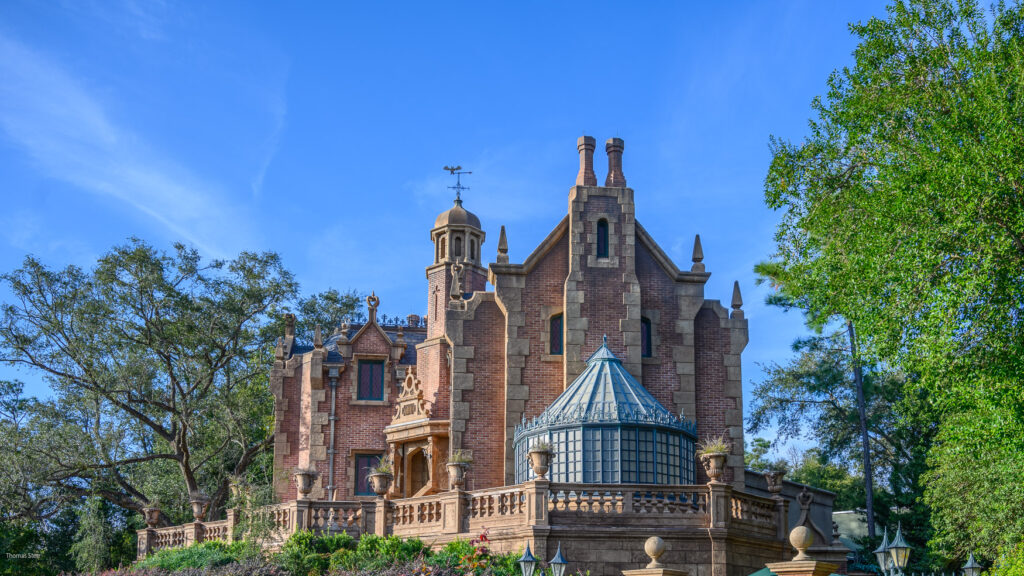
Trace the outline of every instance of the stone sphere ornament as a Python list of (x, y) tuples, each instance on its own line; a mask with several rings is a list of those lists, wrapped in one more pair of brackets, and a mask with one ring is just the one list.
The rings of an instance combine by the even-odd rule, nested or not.
[(797, 550), (798, 554), (792, 559), (795, 561), (810, 560), (811, 558), (806, 554), (806, 550), (814, 543), (814, 537), (812, 531), (806, 526), (803, 525), (795, 527), (790, 533), (789, 540), (792, 546)]
[(664, 540), (661, 538), (656, 536), (652, 536), (645, 541), (644, 548), (645, 553), (651, 558), (651, 562), (645, 568), (652, 569), (662, 568), (663, 566), (657, 559), (664, 554), (666, 547)]

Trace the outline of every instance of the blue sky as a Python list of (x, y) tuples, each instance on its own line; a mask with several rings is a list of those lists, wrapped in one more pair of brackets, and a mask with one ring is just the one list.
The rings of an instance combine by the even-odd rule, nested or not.
[[(451, 204), (450, 178), (440, 167), (455, 162), (471, 170), (464, 205), (479, 215), (488, 236), (482, 252), (493, 260), (500, 225), (507, 226), (512, 261), (522, 261), (564, 215), (578, 165), (575, 144), (579, 134), (625, 139), (624, 172), (635, 193), (638, 219), (681, 267), (688, 268), (693, 236), (701, 233), (710, 278), (706, 295), (728, 302), (733, 280), (740, 280), (751, 334), (743, 365), (746, 390), (762, 375), (756, 364), (787, 359), (791, 341), (803, 332), (801, 318), (764, 307), (765, 289), (754, 287), (753, 265), (773, 252), (772, 233), (779, 217), (762, 204), (770, 134), (799, 141), (805, 132), (812, 98), (823, 93), (828, 73), (851, 62), (855, 43), (846, 23), (884, 15), (884, 3), (871, 1), (711, 2), (321, 3), (72, 1), (34, 2), (6, 0), (0, 10), (0, 270), (13, 270), (29, 252), (53, 266), (88, 265), (109, 248), (135, 235), (163, 248), (184, 240), (210, 256), (230, 256), (242, 250), (277, 250), (309, 294), (332, 287), (378, 293), (385, 314), (425, 313), (424, 268), (432, 257), (428, 231), (436, 215)], [(0, 367), (0, 378), (19, 377), (33, 394), (47, 393), (38, 377)], [(595, 164), (604, 178), (602, 146)]]

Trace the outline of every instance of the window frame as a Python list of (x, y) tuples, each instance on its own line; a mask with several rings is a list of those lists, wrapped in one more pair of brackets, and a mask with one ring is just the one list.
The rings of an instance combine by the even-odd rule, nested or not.
[(652, 358), (654, 345), (653, 338), (653, 324), (650, 318), (643, 316), (645, 317), (641, 317), (641, 358)]
[[(352, 491), (353, 496), (376, 496), (369, 484), (368, 477), (370, 474), (369, 469), (378, 464), (384, 456), (384, 453), (379, 451), (368, 451), (364, 452), (357, 452), (352, 455), (353, 461), (354, 472)], [(376, 457), (376, 461), (368, 466), (361, 466), (361, 459), (371, 458)], [(360, 492), (360, 478), (365, 482), (366, 492)]]
[[(548, 323), (548, 347), (547, 354), (553, 356), (560, 356), (564, 355), (564, 313), (560, 312), (550, 316)], [(557, 331), (555, 327), (556, 322), (558, 326)]]
[(609, 258), (610, 254), (609, 245), (609, 221), (605, 218), (601, 218), (597, 220), (595, 233), (596, 239), (596, 258), (604, 260)]
[[(356, 401), (371, 402), (383, 402), (385, 399), (385, 388), (386, 382), (385, 373), (386, 363), (385, 359), (371, 358), (359, 359), (356, 373)], [(375, 397), (371, 396), (363, 396), (363, 372), (365, 368), (373, 367), (378, 365), (380, 370), (379, 381), (379, 396)], [(373, 381), (369, 382), (371, 394), (373, 390)], [(371, 373), (370, 378), (374, 376)]]

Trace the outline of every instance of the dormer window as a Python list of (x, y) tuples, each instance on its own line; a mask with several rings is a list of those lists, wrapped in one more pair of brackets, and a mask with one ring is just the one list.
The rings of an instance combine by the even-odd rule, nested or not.
[(363, 400), (382, 401), (384, 398), (383, 392), (384, 374), (384, 360), (360, 360), (358, 364), (358, 383), (357, 400)]
[(609, 227), (607, 219), (599, 219), (596, 226), (597, 243), (596, 258), (603, 259), (609, 257), (609, 246), (608, 241)]
[(556, 314), (550, 318), (549, 325), (549, 355), (563, 355), (563, 314)]

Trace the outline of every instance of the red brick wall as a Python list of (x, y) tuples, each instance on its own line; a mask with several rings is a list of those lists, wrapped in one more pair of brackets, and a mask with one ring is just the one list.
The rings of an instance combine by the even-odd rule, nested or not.
[[(652, 357), (643, 361), (641, 383), (662, 405), (675, 414), (680, 413), (672, 395), (679, 388), (679, 378), (675, 371), (672, 347), (680, 344), (680, 336), (675, 331), (675, 324), (678, 317), (678, 306), (675, 294), (675, 282), (654, 259), (650, 251), (642, 244), (638, 242), (635, 250), (636, 272), (641, 288), (641, 303), (643, 310), (655, 310), (659, 312), (657, 321), (652, 320), (652, 339), (660, 343), (652, 351)], [(694, 414), (688, 414), (686, 418), (693, 418)], [(657, 338), (653, 337), (656, 332)]]
[[(339, 384), (337, 394), (336, 415), (338, 419), (336, 425), (335, 484), (337, 488), (336, 499), (342, 500), (353, 498), (349, 487), (355, 483), (349, 474), (353, 450), (385, 452), (387, 447), (383, 429), (390, 423), (395, 410), (394, 401), (398, 393), (392, 372), (392, 381), (387, 384), (389, 401), (386, 405), (351, 405), (351, 391), (358, 373), (355, 365), (350, 365), (345, 371)], [(319, 409), (329, 414), (330, 391), (328, 386), (326, 400)], [(329, 423), (323, 426), (326, 446), (330, 446)], [(325, 488), (327, 484), (326, 460), (323, 465), (321, 481)]]
[[(736, 408), (734, 399), (726, 398), (724, 394), (726, 371), (724, 364), (724, 354), (729, 348), (729, 331), (721, 327), (718, 315), (711, 308), (704, 307), (698, 312), (695, 322), (696, 398), (697, 413), (696, 418), (699, 439), (726, 434), (725, 410)], [(702, 483), (708, 481), (702, 467), (698, 465), (697, 482)], [(732, 470), (727, 467), (722, 480), (729, 483), (733, 480)]]
[(522, 383), (530, 388), (529, 397), (525, 404), (525, 414), (527, 418), (537, 417), (564, 389), (562, 361), (545, 361), (544, 357), (549, 355), (548, 342), (541, 337), (549, 330), (548, 318), (542, 317), (542, 306), (563, 307), (564, 285), (568, 272), (569, 251), (568, 233), (565, 233), (557, 243), (536, 265), (527, 276), (526, 285), (522, 293), (523, 308), (525, 315), (525, 326), (519, 327), (519, 336), (529, 338), (530, 348), (522, 373)]
[[(287, 487), (284, 491), (278, 490), (277, 496), (281, 501), (294, 500), (297, 496), (294, 484), (290, 477), (292, 471), (298, 466), (299, 450), (299, 438), (300, 394), (298, 377), (289, 378), (285, 377), (283, 381), (282, 390), (282, 397), (287, 400), (288, 409), (284, 411), (283, 417), (276, 423), (279, 431), (285, 434), (289, 445), (289, 454), (275, 455), (275, 474), (285, 476), (288, 481)], [(296, 370), (296, 375), (300, 374), (300, 370)]]
[(450, 370), (447, 358), (448, 345), (442, 341), (436, 340), (417, 349), (417, 376), (421, 382), (421, 389), (424, 393), (424, 398), (431, 406), (433, 418), (446, 419), (450, 414), (450, 393), (451, 389)]
[(590, 319), (583, 346), (581, 360), (586, 360), (602, 343), (603, 336), (608, 335), (608, 345), (612, 352), (621, 359), (626, 358), (626, 350), (618, 321), (627, 317), (622, 295), (624, 290), (623, 275), (625, 268), (622, 256), (626, 250), (625, 237), (623, 233), (621, 209), (617, 199), (605, 196), (590, 196), (586, 206), (586, 214), (606, 213), (614, 223), (614, 231), (609, 236), (609, 255), (619, 257), (620, 266), (616, 268), (589, 267), (586, 263), (586, 255), (594, 254), (595, 244), (586, 241), (588, 235), (596, 235), (596, 222), (585, 221), (582, 239), (585, 244), (585, 256), (583, 260), (583, 279), (577, 287), (585, 292), (585, 299), (581, 307), (581, 317)]
[(463, 447), (473, 451), (474, 462), (468, 477), (467, 489), (479, 489), (504, 485), (504, 438), (505, 406), (504, 315), (495, 302), (482, 302), (476, 310), (474, 318), (463, 325), (463, 344), (474, 346), (474, 357), (467, 360), (467, 372), (473, 374), (473, 389), (462, 392), (463, 401), (470, 403), (470, 414), (463, 437)]

